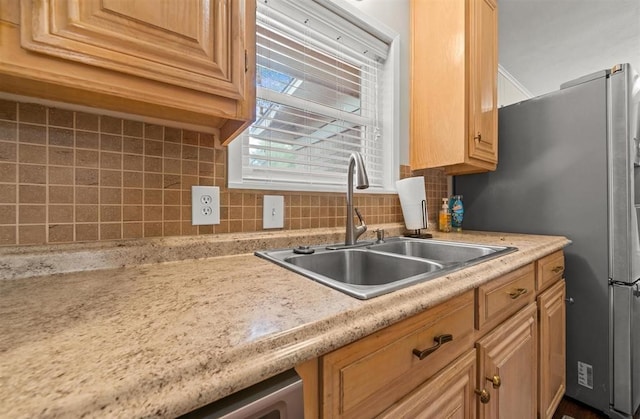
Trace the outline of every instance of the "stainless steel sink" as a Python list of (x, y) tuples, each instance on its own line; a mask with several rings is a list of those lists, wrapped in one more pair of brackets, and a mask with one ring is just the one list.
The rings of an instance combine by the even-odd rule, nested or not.
[(255, 252), (256, 255), (307, 277), (360, 299), (367, 299), (390, 292), (421, 282), (440, 277), (458, 269), (470, 266), (517, 250), (513, 247), (479, 245), (466, 243), (404, 238), (389, 238), (385, 243), (355, 248), (337, 249), (333, 246), (318, 246), (295, 249), (286, 249)]
[(465, 243), (460, 243), (443, 241), (402, 238), (391, 239), (384, 243), (367, 247), (372, 250), (391, 253), (444, 262), (465, 262), (489, 256), (496, 256), (505, 247), (487, 246)]

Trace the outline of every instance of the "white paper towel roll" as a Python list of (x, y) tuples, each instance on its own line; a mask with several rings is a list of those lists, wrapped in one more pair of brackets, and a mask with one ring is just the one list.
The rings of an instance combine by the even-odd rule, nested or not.
[(405, 222), (407, 230), (414, 230), (423, 229), (428, 227), (428, 218), (426, 212), (426, 195), (423, 175), (416, 177), (411, 177), (396, 181), (396, 188), (398, 192)]

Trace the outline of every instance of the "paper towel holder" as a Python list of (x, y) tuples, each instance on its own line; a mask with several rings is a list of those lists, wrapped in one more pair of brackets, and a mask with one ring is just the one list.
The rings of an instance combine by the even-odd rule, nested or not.
[(427, 228), (428, 226), (427, 209), (426, 204), (426, 200), (421, 200), (422, 214), (422, 229), (416, 229), (411, 232), (411, 231), (404, 234), (405, 237), (414, 238), (431, 238), (434, 236), (430, 233), (422, 233), (421, 230)]

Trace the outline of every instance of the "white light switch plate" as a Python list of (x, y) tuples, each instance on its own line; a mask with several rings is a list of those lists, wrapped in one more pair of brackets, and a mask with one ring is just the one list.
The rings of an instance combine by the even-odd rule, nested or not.
[(280, 228), (284, 227), (284, 196), (278, 196), (264, 195), (263, 212), (263, 229)]
[(220, 204), (219, 187), (211, 186), (192, 186), (192, 225), (209, 225), (220, 224)]

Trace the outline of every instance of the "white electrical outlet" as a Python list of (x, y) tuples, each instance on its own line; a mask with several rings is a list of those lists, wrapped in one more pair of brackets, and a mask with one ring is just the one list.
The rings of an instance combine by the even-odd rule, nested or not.
[(219, 187), (209, 186), (192, 186), (192, 225), (209, 225), (220, 224), (220, 204)]
[(275, 196), (265, 195), (263, 198), (263, 229), (278, 228), (284, 228), (284, 196)]

